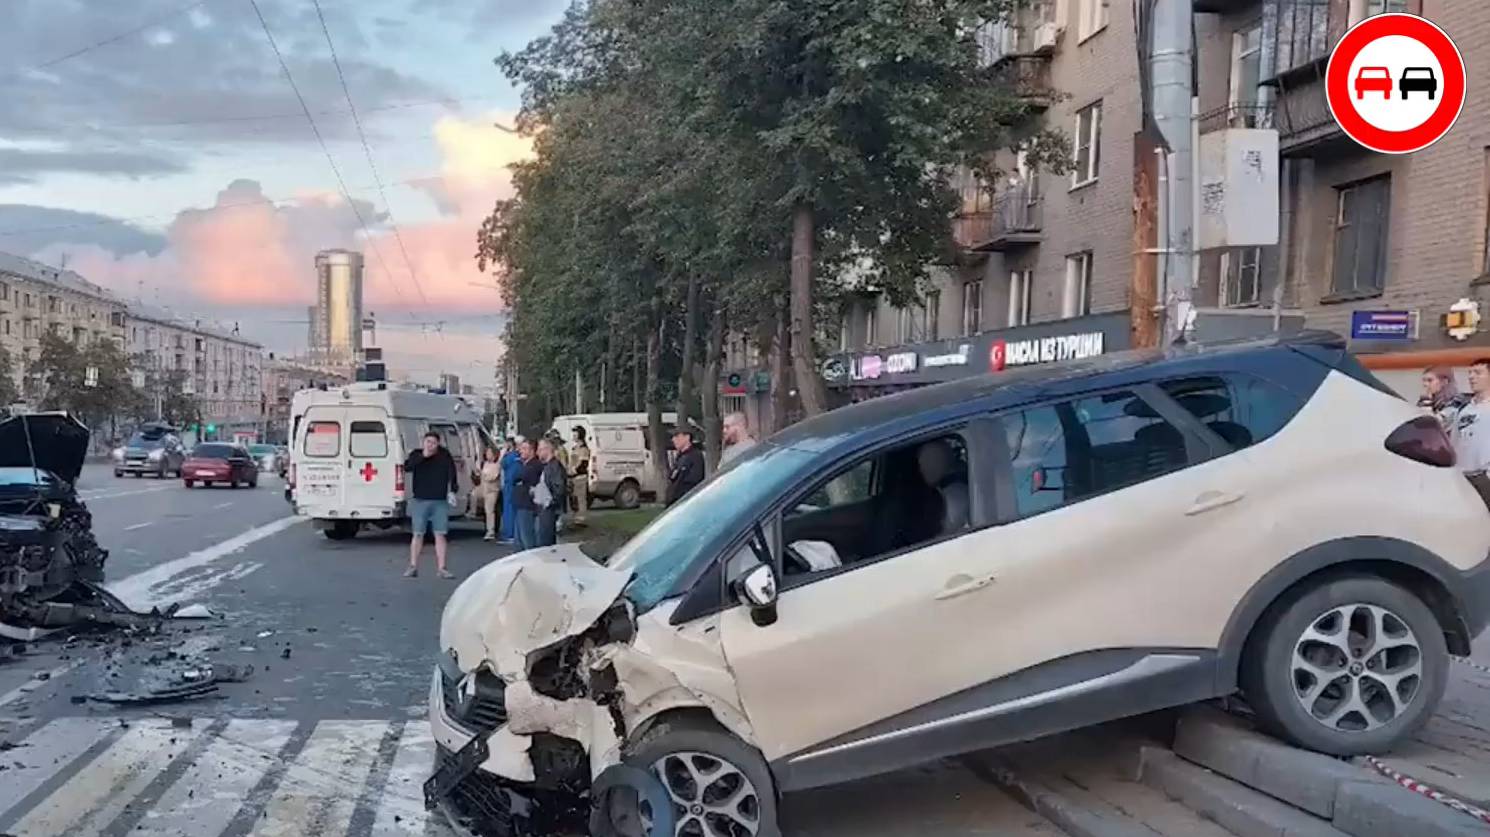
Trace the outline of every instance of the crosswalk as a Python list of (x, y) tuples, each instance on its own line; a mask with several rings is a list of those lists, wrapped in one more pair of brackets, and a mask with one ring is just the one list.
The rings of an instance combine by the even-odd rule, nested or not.
[(19, 740), (1, 737), (0, 758), (0, 835), (34, 837), (98, 835), (102, 837), (301, 837), (393, 837), (397, 835), (449, 836), (451, 832), (423, 807), (422, 785), (434, 760), (434, 744), (427, 722), (336, 720), (309, 722), (274, 719), (143, 719), (77, 717), (57, 719), (25, 732)]

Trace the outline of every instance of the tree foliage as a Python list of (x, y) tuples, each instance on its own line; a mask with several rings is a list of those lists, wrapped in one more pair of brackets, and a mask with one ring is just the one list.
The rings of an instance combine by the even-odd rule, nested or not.
[(38, 405), (44, 410), (65, 410), (91, 426), (100, 427), (108, 420), (138, 416), (144, 398), (133, 385), (129, 359), (115, 341), (96, 340), (81, 348), (57, 334), (43, 333), (38, 358), (29, 370)]
[[(836, 299), (850, 274), (885, 293), (895, 304), (909, 304), (923, 292), (929, 266), (950, 256), (949, 219), (957, 203), (951, 180), (960, 165), (984, 169), (992, 151), (1020, 146), (1035, 166), (1060, 164), (1067, 152), (1060, 136), (1032, 130), (1031, 106), (980, 62), (976, 29), (1011, 12), (1015, 0), (577, 0), (552, 32), (497, 63), (524, 91), (519, 127), (534, 138), (536, 157), (515, 168), (516, 197), (498, 204), (477, 235), (479, 261), (500, 271), (511, 314), (508, 344), (522, 371), (523, 392), (563, 403), (577, 368), (597, 376), (598, 359), (640, 364), (630, 347), (656, 344), (658, 372), (640, 399), (655, 407), (663, 377), (691, 377), (717, 322), (766, 346), (781, 333), (782, 302), (791, 299), (793, 369), (809, 413), (824, 406), (813, 351), (822, 302)], [(700, 381), (709, 397), (716, 382)]]

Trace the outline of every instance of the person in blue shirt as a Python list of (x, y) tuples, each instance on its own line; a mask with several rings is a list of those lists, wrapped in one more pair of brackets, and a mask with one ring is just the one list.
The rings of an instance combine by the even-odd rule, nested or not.
[(520, 437), (516, 439), (508, 438), (505, 450), (500, 459), (502, 475), (502, 507), (500, 541), (505, 544), (514, 543), (516, 536), (516, 485), (523, 463), (517, 448), (522, 441)]

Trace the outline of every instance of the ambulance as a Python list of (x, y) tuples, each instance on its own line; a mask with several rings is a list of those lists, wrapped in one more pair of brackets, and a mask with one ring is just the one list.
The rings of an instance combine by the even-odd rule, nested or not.
[(403, 465), (409, 453), (420, 448), (424, 434), (434, 430), (455, 459), (459, 486), (452, 517), (464, 517), (484, 448), (493, 444), (477, 409), (461, 398), (388, 382), (362, 382), (301, 391), (292, 398), (290, 499), (298, 514), (311, 518), (330, 540), (345, 540), (367, 527), (386, 529), (406, 524), (408, 487)]

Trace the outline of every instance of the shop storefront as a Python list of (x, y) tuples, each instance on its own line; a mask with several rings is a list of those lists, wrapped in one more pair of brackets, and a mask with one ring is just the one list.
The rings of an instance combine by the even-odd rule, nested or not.
[(1127, 349), (1130, 345), (1129, 314), (1123, 311), (987, 332), (960, 339), (946, 340), (834, 355), (822, 362), (820, 373), (841, 404), (899, 391), (1007, 369), (1092, 357)]
[(1465, 298), (1437, 312), (1418, 309), (1356, 310), (1352, 314), (1349, 336), (1350, 348), (1381, 380), (1405, 398), (1416, 399), (1422, 392), (1422, 373), (1428, 367), (1446, 367), (1453, 370), (1460, 390), (1468, 391), (1466, 371), (1471, 363), (1490, 356), (1490, 334), (1483, 332), (1480, 300)]

